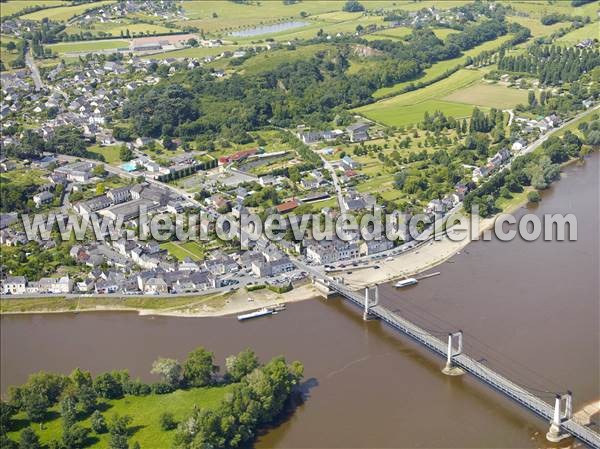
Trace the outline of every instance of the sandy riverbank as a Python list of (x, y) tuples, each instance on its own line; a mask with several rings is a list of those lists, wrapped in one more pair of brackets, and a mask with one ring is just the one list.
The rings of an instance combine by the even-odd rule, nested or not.
[[(358, 289), (368, 285), (389, 282), (401, 278), (412, 276), (432, 268), (444, 262), (464, 249), (471, 241), (471, 224), (469, 220), (465, 233), (466, 237), (456, 241), (445, 235), (438, 240), (432, 240), (412, 250), (395, 257), (391, 260), (379, 260), (376, 264), (380, 269), (369, 268), (359, 269), (353, 272), (353, 266), (347, 271), (339, 274), (350, 287)], [(485, 231), (493, 227), (497, 216), (487, 219), (481, 220), (479, 226), (479, 236)], [(523, 205), (519, 204), (514, 210)], [(352, 273), (347, 275), (348, 271)]]

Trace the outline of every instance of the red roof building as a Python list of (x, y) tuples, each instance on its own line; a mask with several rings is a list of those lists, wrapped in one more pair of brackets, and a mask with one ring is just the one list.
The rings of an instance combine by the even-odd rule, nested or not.
[(298, 207), (299, 205), (298, 201), (296, 199), (292, 199), (294, 200), (291, 200), (276, 206), (277, 211), (282, 214), (289, 212)]

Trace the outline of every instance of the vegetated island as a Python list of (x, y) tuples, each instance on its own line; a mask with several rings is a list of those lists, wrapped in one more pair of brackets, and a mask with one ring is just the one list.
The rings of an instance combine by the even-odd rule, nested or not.
[(296, 361), (288, 364), (283, 357), (276, 357), (263, 365), (252, 350), (248, 349), (226, 358), (226, 370), (222, 374), (214, 361), (214, 354), (201, 346), (189, 353), (184, 363), (168, 358), (159, 358), (152, 364), (152, 373), (159, 375), (161, 379), (158, 383), (147, 384), (138, 379), (132, 379), (127, 370), (106, 372), (93, 377), (91, 373), (77, 368), (69, 375), (41, 372), (31, 375), (24, 385), (9, 388), (8, 399), (0, 402), (0, 446), (4, 449), (68, 449), (87, 448), (134, 449), (142, 447), (146, 449), (231, 448), (243, 447), (251, 443), (261, 429), (276, 423), (300, 396), (299, 387), (303, 374), (303, 365)]

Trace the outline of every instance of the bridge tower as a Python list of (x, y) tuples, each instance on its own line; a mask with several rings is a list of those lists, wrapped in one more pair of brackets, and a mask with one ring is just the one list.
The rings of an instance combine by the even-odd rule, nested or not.
[[(379, 295), (378, 294), (378, 287), (376, 284), (373, 288), (367, 287), (365, 289), (364, 309), (363, 316), (363, 320), (368, 321), (369, 319), (369, 310), (378, 304)], [(371, 301), (370, 292), (372, 289), (374, 293), (373, 296), (373, 301)]]
[[(571, 391), (567, 391), (567, 393), (561, 395), (557, 394), (555, 400), (554, 416), (551, 422), (550, 428), (546, 435), (547, 440), (551, 442), (558, 442), (571, 436), (569, 434), (561, 432), (561, 423), (572, 418), (572, 395)], [(565, 407), (563, 412), (561, 409), (564, 402)]]
[[(463, 333), (460, 329), (458, 332), (450, 333), (448, 335), (447, 361), (445, 366), (442, 370), (442, 373), (452, 376), (456, 376), (464, 374), (464, 370), (453, 363), (453, 358), (458, 355), (462, 354), (463, 348)], [(454, 347), (454, 343), (455, 339), (457, 342), (457, 348)]]

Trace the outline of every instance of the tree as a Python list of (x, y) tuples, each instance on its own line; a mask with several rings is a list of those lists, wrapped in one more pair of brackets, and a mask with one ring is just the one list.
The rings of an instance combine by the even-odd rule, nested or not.
[(108, 399), (115, 399), (119, 398), (123, 396), (122, 386), (115, 378), (111, 373), (104, 373), (97, 376), (94, 380), (94, 389), (99, 396)]
[(11, 405), (3, 401), (0, 401), (0, 435), (5, 435), (10, 429), (12, 424), (11, 420), (12, 416), (16, 413), (16, 409)]
[(27, 427), (21, 432), (19, 445), (19, 449), (40, 449), (41, 447), (39, 440), (39, 438), (35, 432), (29, 427)]
[(121, 160), (126, 162), (132, 160), (134, 157), (133, 151), (125, 144), (123, 144), (120, 149), (119, 154), (119, 156)]
[(98, 434), (106, 433), (107, 429), (107, 425), (104, 417), (98, 409), (92, 413), (90, 420), (92, 430)]
[(88, 429), (84, 428), (76, 424), (68, 426), (64, 425), (63, 430), (62, 441), (64, 449), (78, 449), (86, 447), (86, 441), (88, 434)]
[(16, 44), (12, 41), (9, 41), (6, 46), (7, 50), (10, 52), (15, 51), (17, 47), (16, 48)]
[(104, 166), (104, 164), (96, 164), (92, 170), (92, 173), (93, 175), (98, 177), (102, 177), (106, 175), (106, 170)]
[(214, 354), (201, 347), (199, 347), (188, 354), (188, 357), (184, 365), (184, 376), (187, 383), (192, 386), (196, 387), (200, 387), (208, 385), (211, 383), (213, 374), (218, 371), (218, 366), (214, 365)]
[(66, 393), (60, 403), (61, 412), (61, 416), (63, 420), (65, 427), (69, 427), (73, 425), (77, 420), (77, 399), (73, 390)]
[(172, 387), (178, 387), (181, 383), (183, 371), (181, 366), (179, 362), (174, 359), (164, 358), (160, 358), (153, 363), (151, 372), (160, 376), (165, 383)]
[(128, 426), (132, 421), (131, 417), (127, 415), (121, 416), (117, 414), (113, 416), (109, 425), (109, 449), (128, 449)]
[(343, 7), (343, 11), (348, 12), (357, 12), (364, 11), (364, 6), (361, 4), (356, 0), (347, 0)]
[(541, 199), (541, 197), (538, 191), (536, 190), (528, 192), (527, 197), (529, 202), (536, 203), (538, 203)]
[(233, 382), (239, 382), (244, 377), (250, 373), (259, 366), (258, 356), (251, 350), (247, 349), (242, 351), (236, 356), (229, 356), (226, 360), (226, 373), (229, 380)]
[(40, 426), (46, 415), (47, 409), (49, 406), (49, 402), (46, 396), (41, 393), (37, 392), (30, 392), (24, 397), (23, 407), (30, 421), (40, 423)]
[(159, 424), (161, 429), (165, 431), (174, 430), (177, 426), (177, 424), (172, 413), (168, 412), (164, 412), (160, 415), (159, 420)]

